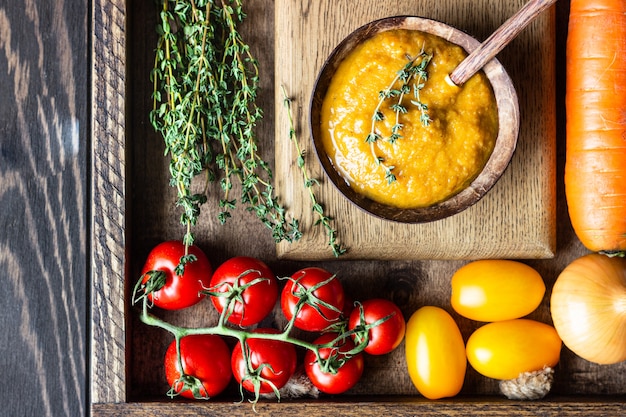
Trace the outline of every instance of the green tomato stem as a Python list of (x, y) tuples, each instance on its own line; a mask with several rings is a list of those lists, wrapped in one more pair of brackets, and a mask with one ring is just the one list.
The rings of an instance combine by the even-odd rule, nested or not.
[[(181, 375), (180, 381), (185, 381), (187, 377), (193, 377), (184, 374), (182, 356), (180, 351), (181, 339), (186, 336), (197, 335), (215, 335), (235, 338), (241, 343), (243, 355), (248, 367), (248, 373), (247, 378), (253, 380), (255, 387), (253, 404), (259, 400), (258, 385), (262, 379), (260, 372), (263, 366), (257, 369), (252, 369), (246, 341), (250, 339), (257, 339), (272, 340), (287, 343), (312, 351), (315, 355), (321, 369), (328, 373), (334, 373), (351, 357), (363, 351), (369, 342), (369, 330), (389, 319), (391, 315), (370, 324), (361, 324), (351, 330), (346, 330), (346, 322), (334, 323), (328, 331), (339, 328), (338, 336), (326, 344), (315, 344), (290, 336), (297, 316), (305, 305), (309, 305), (319, 310), (320, 304), (328, 308), (327, 304), (316, 297), (311, 293), (332, 280), (334, 276), (308, 290), (299, 287), (298, 292), (299, 299), (293, 315), (281, 333), (256, 333), (246, 329), (230, 327), (226, 325), (227, 319), (234, 309), (236, 298), (242, 295), (234, 291), (232, 299), (227, 308), (223, 309), (216, 325), (209, 327), (192, 328), (174, 325), (152, 314), (149, 310), (152, 306), (147, 296), (141, 297), (133, 296), (134, 303), (142, 299), (142, 307), (140, 319), (144, 324), (162, 329), (172, 334), (175, 338), (177, 359)], [(348, 338), (355, 338), (356, 346), (348, 352), (339, 352), (337, 344)], [(331, 348), (331, 354), (326, 358), (321, 357), (320, 350)], [(358, 304), (361, 311), (361, 322), (365, 323), (362, 305)], [(253, 285), (264, 281), (262, 278), (249, 283)], [(134, 291), (137, 292), (143, 276), (142, 276)], [(175, 386), (169, 391), (176, 396)], [(211, 289), (202, 292), (211, 295)], [(278, 390), (274, 390), (279, 398)]]

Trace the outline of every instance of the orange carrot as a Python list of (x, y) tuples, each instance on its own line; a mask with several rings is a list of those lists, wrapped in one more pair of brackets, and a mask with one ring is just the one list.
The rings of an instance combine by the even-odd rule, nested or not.
[(566, 50), (566, 141), (565, 190), (570, 218), (575, 232), (583, 244), (591, 251), (626, 252), (626, 0), (571, 0), (569, 26)]

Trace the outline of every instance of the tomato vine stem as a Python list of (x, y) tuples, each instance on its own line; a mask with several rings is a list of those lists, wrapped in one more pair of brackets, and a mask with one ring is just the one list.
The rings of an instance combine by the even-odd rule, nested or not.
[[(180, 392), (179, 383), (192, 388), (195, 398), (206, 398), (198, 388), (192, 377), (186, 378), (184, 371), (180, 347), (181, 339), (187, 336), (198, 335), (215, 335), (235, 338), (241, 343), (243, 356), (248, 365), (248, 373), (247, 378), (252, 380), (255, 388), (253, 404), (257, 402), (260, 397), (257, 385), (263, 381), (268, 382), (260, 375), (262, 367), (254, 369), (249, 359), (249, 349), (246, 342), (251, 339), (258, 339), (278, 341), (290, 344), (313, 352), (323, 372), (334, 373), (351, 357), (363, 351), (369, 342), (369, 330), (373, 327), (378, 326), (392, 316), (388, 316), (370, 324), (358, 326), (351, 330), (345, 330), (347, 326), (346, 322), (334, 323), (327, 331), (333, 331), (339, 323), (339, 328), (344, 329), (336, 337), (327, 343), (317, 344), (302, 340), (291, 335), (296, 318), (301, 309), (308, 305), (320, 311), (320, 305), (332, 310), (336, 308), (316, 298), (313, 292), (334, 279), (334, 274), (332, 277), (311, 288), (297, 290), (300, 297), (293, 315), (283, 330), (276, 333), (266, 333), (254, 332), (249, 329), (243, 328), (231, 327), (226, 324), (228, 316), (233, 311), (235, 302), (241, 302), (236, 299), (242, 295), (236, 288), (230, 293), (231, 301), (228, 308), (223, 309), (216, 325), (207, 327), (193, 327), (177, 326), (162, 319), (150, 312), (151, 304), (147, 294), (138, 295), (137, 293), (145, 291), (145, 286), (141, 285), (143, 275), (135, 286), (132, 299), (134, 304), (141, 301), (141, 310), (140, 319), (144, 324), (162, 329), (172, 334), (175, 338), (178, 365), (180, 369), (181, 376), (174, 384), (168, 393), (170, 396)], [(356, 346), (348, 352), (340, 352), (339, 347), (342, 341), (353, 337), (357, 342)], [(319, 352), (323, 349), (331, 349), (331, 354), (324, 359)], [(258, 285), (266, 280), (261, 278), (251, 281), (247, 286)], [(279, 399), (278, 389), (269, 381)], [(202, 292), (211, 295), (210, 289)]]

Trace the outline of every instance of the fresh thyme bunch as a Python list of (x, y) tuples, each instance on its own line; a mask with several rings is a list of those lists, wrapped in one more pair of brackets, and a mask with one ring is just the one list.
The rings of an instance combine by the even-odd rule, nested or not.
[[(275, 241), (292, 241), (300, 237), (297, 220), (287, 221), (284, 208), (279, 203), (271, 183), (272, 173), (269, 165), (258, 153), (255, 127), (263, 112), (256, 104), (259, 77), (258, 65), (236, 27), (246, 18), (242, 8), (242, 0), (161, 0), (157, 32), (159, 36), (151, 78), (153, 85), (153, 108), (150, 114), (150, 122), (162, 136), (166, 145), (165, 152), (170, 158), (171, 185), (177, 189), (177, 204), (182, 210), (180, 221), (186, 228), (183, 240), (187, 248), (195, 241), (191, 228), (196, 224), (200, 211), (200, 206), (206, 202), (209, 182), (219, 180), (223, 194), (218, 203), (222, 211), (216, 216), (222, 224), (228, 219), (238, 200), (230, 194), (234, 184), (239, 183), (241, 187), (240, 201), (271, 230)], [(207, 185), (199, 192), (192, 191), (192, 179), (204, 173)], [(181, 261), (181, 266), (191, 259), (185, 256)]]

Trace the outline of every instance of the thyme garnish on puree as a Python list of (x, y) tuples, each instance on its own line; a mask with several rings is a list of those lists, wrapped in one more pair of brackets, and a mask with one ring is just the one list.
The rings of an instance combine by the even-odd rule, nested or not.
[[(387, 140), (390, 144), (395, 144), (402, 136), (399, 132), (404, 128), (400, 121), (400, 114), (405, 114), (409, 111), (403, 103), (404, 98), (413, 91), (413, 99), (409, 101), (421, 112), (420, 121), (423, 126), (428, 126), (431, 121), (428, 111), (428, 106), (420, 100), (420, 93), (428, 78), (426, 69), (433, 56), (423, 50), (413, 58), (408, 56), (408, 62), (397, 72), (395, 77), (387, 87), (379, 92), (379, 100), (373, 114), (370, 132), (366, 138), (366, 142), (370, 144), (371, 152), (377, 164), (385, 170), (385, 177), (389, 185), (395, 181), (397, 176), (392, 172), (395, 167), (386, 165), (383, 158), (376, 155), (374, 145), (379, 140), (383, 139), (376, 129), (376, 123), (385, 119), (381, 108), (385, 100), (396, 99), (390, 107), (395, 112), (395, 121), (391, 129), (391, 134)], [(394, 88), (399, 81), (399, 88)], [(411, 80), (413, 84), (411, 89)]]

